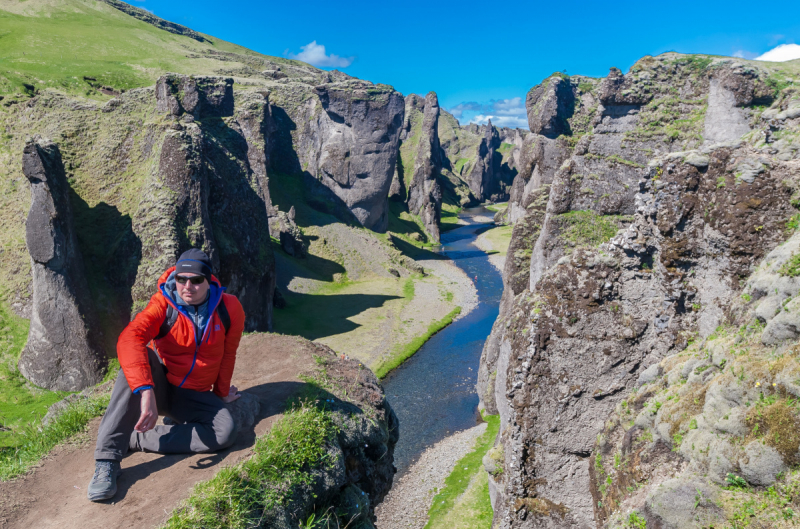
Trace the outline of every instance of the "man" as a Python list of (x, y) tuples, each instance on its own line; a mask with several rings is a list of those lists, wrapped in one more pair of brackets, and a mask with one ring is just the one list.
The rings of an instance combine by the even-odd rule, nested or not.
[[(203, 251), (192, 249), (182, 254), (174, 267), (167, 270), (158, 281), (158, 292), (152, 296), (149, 303), (122, 332), (118, 340), (117, 351), (121, 369), (114, 387), (109, 405), (100, 425), (95, 452), (96, 470), (88, 489), (88, 498), (93, 501), (109, 499), (116, 493), (120, 462), (129, 450), (140, 450), (165, 454), (211, 452), (226, 448), (234, 442), (235, 430), (233, 419), (225, 405), (240, 397), (236, 387), (230, 385), (237, 350), (244, 327), (245, 314), (236, 296), (226, 294), (212, 271), (211, 261)], [(160, 414), (166, 416), (165, 425), (155, 426)]]

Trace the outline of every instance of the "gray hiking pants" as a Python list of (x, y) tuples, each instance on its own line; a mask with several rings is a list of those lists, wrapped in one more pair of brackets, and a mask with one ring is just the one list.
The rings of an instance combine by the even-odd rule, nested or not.
[(201, 392), (178, 387), (168, 383), (165, 368), (154, 351), (147, 349), (154, 383), (154, 389), (159, 416), (169, 416), (177, 425), (159, 425), (144, 433), (135, 432), (134, 427), (140, 416), (141, 395), (132, 392), (121, 369), (113, 390), (110, 403), (100, 424), (95, 453), (95, 459), (121, 460), (129, 450), (140, 450), (165, 454), (213, 452), (231, 446), (235, 440), (235, 424), (232, 416), (221, 399), (211, 391)]

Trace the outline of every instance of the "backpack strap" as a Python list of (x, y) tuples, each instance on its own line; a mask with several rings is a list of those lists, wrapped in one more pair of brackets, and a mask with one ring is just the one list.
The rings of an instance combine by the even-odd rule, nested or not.
[[(157, 340), (165, 337), (170, 331), (178, 319), (179, 313), (172, 305), (168, 305), (165, 319), (161, 326), (158, 334), (153, 340)], [(231, 318), (223, 300), (220, 300), (216, 310), (224, 326), (226, 335), (231, 325)]]
[(169, 332), (174, 325), (177, 320), (179, 314), (177, 310), (173, 306), (168, 304), (166, 315), (165, 319), (160, 328), (158, 335), (153, 340), (157, 340), (165, 337)]
[(224, 297), (220, 301), (217, 307), (216, 311), (220, 318), (224, 326), (226, 335), (230, 328), (231, 324), (231, 320), (230, 315), (224, 302)]

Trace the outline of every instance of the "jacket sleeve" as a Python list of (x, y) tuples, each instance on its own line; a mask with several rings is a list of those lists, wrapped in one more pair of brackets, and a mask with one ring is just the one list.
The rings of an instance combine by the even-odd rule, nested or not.
[(225, 339), (224, 352), (219, 371), (213, 390), (216, 395), (222, 398), (228, 395), (230, 388), (231, 380), (235, 365), (237, 350), (244, 330), (245, 318), (245, 314), (242, 306), (238, 299), (232, 295), (224, 294), (222, 302), (224, 302), (230, 316), (231, 323)]
[(117, 353), (119, 361), (131, 390), (133, 391), (143, 386), (153, 386), (154, 384), (148, 358), (147, 346), (150, 341), (157, 336), (161, 326), (166, 316), (167, 302), (160, 293), (156, 293), (145, 308), (127, 325), (120, 335), (117, 345)]

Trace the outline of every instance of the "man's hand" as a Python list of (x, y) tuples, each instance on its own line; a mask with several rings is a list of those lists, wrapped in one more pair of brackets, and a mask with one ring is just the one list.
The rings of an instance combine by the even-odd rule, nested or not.
[(158, 414), (154, 389), (145, 389), (141, 391), (141, 414), (139, 420), (135, 426), (135, 431), (143, 433), (154, 428), (158, 419)]
[(227, 396), (222, 398), (223, 402), (230, 403), (236, 400), (242, 396), (238, 391), (238, 387), (231, 385)]

